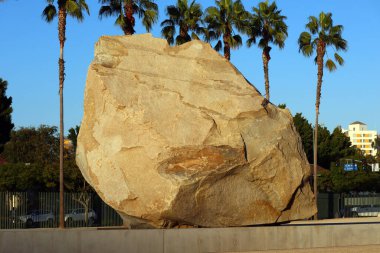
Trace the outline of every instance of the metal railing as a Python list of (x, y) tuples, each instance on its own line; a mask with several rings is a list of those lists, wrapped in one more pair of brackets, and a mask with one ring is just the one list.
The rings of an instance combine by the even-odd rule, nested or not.
[[(0, 229), (35, 228), (37, 227), (50, 228), (58, 227), (59, 217), (59, 192), (0, 192)], [(123, 224), (121, 217), (110, 207), (104, 202), (100, 198), (96, 193), (92, 192), (80, 193), (65, 193), (64, 197), (65, 219), (65, 227), (72, 227), (99, 226), (119, 226)], [(85, 215), (87, 209), (87, 215)]]

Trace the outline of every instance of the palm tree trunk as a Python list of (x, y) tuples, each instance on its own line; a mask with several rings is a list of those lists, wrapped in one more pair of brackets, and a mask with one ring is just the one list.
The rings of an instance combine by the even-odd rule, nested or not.
[(181, 27), (180, 28), (180, 36), (182, 40), (181, 43), (184, 43), (188, 41), (187, 39), (188, 35), (188, 28), (187, 26), (183, 26)]
[(133, 0), (128, 0), (124, 2), (124, 7), (123, 5), (124, 11), (124, 19), (125, 27), (123, 27), (123, 32), (124, 30), (125, 35), (133, 35), (135, 31), (135, 29), (134, 31), (135, 20), (133, 16)]
[(264, 71), (265, 84), (266, 98), (269, 102), (270, 100), (270, 94), (269, 87), (270, 89), (269, 82), (268, 66), (269, 60), (270, 58), (268, 53), (267, 53), (264, 48), (262, 55), (262, 56)]
[[(317, 171), (318, 161), (317, 157), (318, 145), (318, 122), (319, 112), (321, 93), (323, 73), (323, 67), (324, 63), (323, 59), (325, 52), (325, 44), (322, 40), (318, 43), (317, 54), (318, 76), (317, 84), (316, 97), (316, 112), (315, 119), (314, 132), (313, 155), (313, 181), (315, 200), (315, 205), (317, 206), (318, 191), (317, 186)], [(317, 208), (317, 212), (314, 216), (315, 221), (316, 220), (318, 219), (317, 214), (318, 216), (318, 210)]]
[(227, 33), (223, 35), (224, 51), (224, 56), (229, 62), (230, 60), (230, 48), (229, 39), (231, 35)]
[(64, 63), (64, 47), (65, 39), (66, 21), (67, 13), (64, 7), (59, 9), (59, 14), (58, 16), (59, 20), (58, 25), (59, 35), (60, 47), (59, 70), (59, 85), (60, 107), (60, 187), (59, 185), (60, 193), (60, 220), (59, 227), (64, 229), (64, 179), (63, 175), (64, 143), (64, 139), (63, 104), (63, 90), (65, 74)]

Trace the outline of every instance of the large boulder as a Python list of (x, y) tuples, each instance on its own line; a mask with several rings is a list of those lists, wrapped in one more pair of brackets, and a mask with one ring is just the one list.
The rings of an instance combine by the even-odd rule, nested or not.
[(121, 215), (127, 226), (168, 227), (179, 225), (210, 227), (241, 226), (270, 223), (309, 218), (316, 212), (314, 197), (309, 185), (310, 170), (299, 136), (294, 127), (291, 115), (288, 110), (280, 109), (265, 100), (234, 66), (211, 48), (209, 44), (199, 41), (193, 41), (177, 47), (170, 47), (165, 40), (146, 35), (102, 37), (96, 44), (95, 58), (89, 68), (84, 98), (84, 115), (78, 139), (77, 162), (85, 178), (102, 198)]

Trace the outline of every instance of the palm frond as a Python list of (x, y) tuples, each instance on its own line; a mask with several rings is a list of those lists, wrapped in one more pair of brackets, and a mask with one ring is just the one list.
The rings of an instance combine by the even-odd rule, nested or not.
[(319, 20), (321, 28), (326, 32), (330, 30), (333, 25), (332, 16), (332, 14), (331, 13), (327, 13), (321, 12), (319, 17), (321, 18)]
[(222, 42), (220, 39), (214, 47), (214, 48), (218, 53), (222, 48)]
[(235, 49), (240, 47), (242, 44), (242, 39), (240, 35), (235, 35), (231, 37), (230, 44), (231, 48)]
[(116, 16), (118, 17), (122, 12), (122, 8), (121, 3), (120, 1), (108, 0), (99, 0), (100, 3), (105, 5), (102, 5), (99, 11), (99, 18), (112, 16)]
[(191, 37), (193, 40), (200, 40), (199, 36), (194, 32), (192, 32)]
[[(280, 49), (284, 48), (286, 39), (288, 35), (287, 29), (288, 28), (285, 22), (286, 16), (282, 15), (275, 2), (270, 3), (267, 1), (259, 3), (257, 8), (253, 7), (253, 14), (249, 18), (249, 23), (248, 28), (246, 32), (250, 40), (246, 42), (248, 46), (254, 41), (259, 40), (258, 46), (263, 49), (267, 47), (271, 43), (278, 46)], [(251, 39), (255, 37), (255, 40)]]
[(299, 51), (303, 53), (305, 56), (309, 57), (313, 54), (314, 50), (314, 47), (311, 41), (311, 34), (307, 32), (302, 32), (300, 35), (299, 40), (298, 38)]
[(331, 72), (335, 71), (337, 67), (336, 66), (333, 60), (329, 59), (328, 59), (325, 64), (325, 67)]
[(124, 20), (123, 15), (120, 14), (115, 21), (115, 25), (117, 25), (121, 27), (121, 28), (125, 27), (125, 23)]
[(175, 22), (171, 19), (167, 19), (163, 21), (162, 21), (160, 25), (162, 26), (160, 27), (169, 26), (174, 26), (175, 24)]
[(336, 61), (337, 63), (338, 61), (338, 64), (342, 66), (344, 64), (344, 60), (339, 54), (335, 53), (334, 56), (334, 57)]
[(145, 10), (143, 15), (142, 18), (142, 22), (144, 26), (148, 32), (150, 31), (153, 25), (158, 19), (158, 14), (155, 10), (149, 9), (147, 10)]
[(176, 24), (178, 24), (178, 20), (180, 16), (180, 11), (176, 6), (170, 5), (172, 6), (168, 6), (166, 10), (166, 16), (167, 14), (170, 18), (171, 19), (176, 21)]
[(170, 25), (163, 27), (161, 31), (162, 36), (167, 40), (169, 45), (175, 44), (174, 43), (175, 29), (174, 25)]
[(318, 20), (315, 16), (311, 16), (309, 17), (309, 21), (306, 25), (306, 28), (313, 34), (317, 34), (319, 30), (319, 24)]
[(42, 17), (44, 18), (46, 22), (52, 22), (53, 20), (57, 15), (57, 10), (55, 6), (51, 3), (49, 3), (45, 8), (42, 13)]
[(153, 1), (155, 0), (139, 0), (139, 6), (140, 8), (154, 11), (158, 13), (158, 5)]
[(65, 7), (68, 15), (78, 20), (78, 21), (82, 21), (84, 17), (83, 18), (83, 13), (81, 8), (75, 0), (66, 0), (66, 2)]
[(256, 38), (254, 37), (250, 37), (252, 38), (248, 38), (246, 42), (247, 47), (250, 47), (254, 44), (256, 44)]
[(114, 13), (111, 7), (109, 6), (101, 6), (100, 11), (99, 9), (99, 13), (98, 15), (101, 20), (104, 17), (112, 16)]
[(85, 10), (88, 15), (90, 15), (90, 11), (88, 6), (85, 0), (78, 0), (78, 4), (82, 10)]
[(187, 33), (185, 37), (183, 37), (179, 35), (176, 37), (176, 45), (181, 45), (187, 42), (191, 41), (191, 38)]

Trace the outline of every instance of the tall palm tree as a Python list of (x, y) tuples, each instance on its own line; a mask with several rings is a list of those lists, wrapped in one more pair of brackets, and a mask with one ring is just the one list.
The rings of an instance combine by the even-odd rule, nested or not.
[[(234, 27), (240, 32), (244, 32), (247, 24), (248, 13), (246, 12), (244, 7), (240, 0), (215, 0), (216, 6), (208, 7), (205, 12), (206, 16), (205, 16), (204, 20), (208, 25), (207, 30), (207, 34), (206, 39), (211, 40), (219, 39), (216, 45), (214, 48), (218, 51), (223, 47), (224, 53), (224, 57), (229, 60), (231, 56), (230, 49), (238, 48), (242, 43), (242, 39), (240, 35), (235, 33)], [(222, 37), (222, 41), (218, 38)]]
[[(66, 19), (68, 15), (76, 19), (81, 22), (84, 18), (83, 11), (84, 9), (89, 15), (89, 10), (88, 6), (84, 0), (47, 0), (48, 4), (43, 11), (42, 16), (48, 23), (52, 22), (54, 18), (58, 16), (58, 34), (60, 46), (59, 69), (59, 85), (60, 107), (60, 223), (59, 227), (64, 229), (64, 204), (63, 200), (64, 196), (63, 191), (64, 181), (63, 177), (64, 143), (64, 135), (63, 112), (63, 92), (65, 73), (64, 50), (64, 46), (66, 38)], [(54, 4), (55, 2), (57, 3), (58, 11)]]
[[(318, 18), (314, 16), (309, 16), (309, 21), (306, 25), (306, 29), (310, 32), (305, 31), (301, 33), (298, 40), (299, 48), (300, 52), (307, 57), (309, 57), (316, 53), (315, 62), (318, 68), (317, 80), (316, 99), (315, 108), (316, 112), (315, 116), (313, 153), (314, 175), (314, 187), (315, 201), (317, 201), (317, 162), (318, 120), (322, 86), (323, 68), (326, 67), (330, 72), (337, 69), (335, 62), (331, 59), (327, 53), (327, 48), (331, 46), (334, 50), (334, 60), (340, 65), (344, 65), (344, 59), (336, 52), (341, 50), (346, 51), (347, 49), (347, 41), (342, 38), (343, 25), (333, 25), (332, 14), (321, 12)], [(324, 61), (326, 54), (328, 59)]]
[(250, 21), (247, 27), (247, 36), (248, 34), (247, 46), (250, 47), (254, 44), (256, 44), (257, 39), (259, 39), (258, 43), (258, 47), (262, 49), (262, 58), (263, 62), (265, 83), (266, 99), (270, 100), (268, 65), (271, 58), (270, 55), (270, 49), (271, 51), (270, 43), (271, 43), (277, 46), (281, 49), (285, 47), (285, 41), (288, 35), (287, 30), (287, 26), (285, 22), (286, 17), (281, 14), (281, 10), (278, 10), (276, 3), (272, 2), (270, 5), (267, 1), (259, 3), (258, 8), (254, 7), (252, 8), (253, 12), (252, 16), (250, 17)]
[(135, 20), (134, 15), (137, 14), (142, 20), (142, 22), (148, 32), (151, 30), (153, 24), (157, 21), (158, 17), (158, 7), (156, 3), (152, 0), (98, 0), (102, 5), (99, 11), (99, 17), (102, 18), (102, 17), (117, 16), (115, 24), (121, 27), (125, 35), (133, 35), (135, 32), (134, 28), (135, 24)]
[[(161, 32), (163, 37), (165, 37), (170, 45), (175, 43), (178, 45), (185, 43), (194, 39), (199, 39), (198, 34), (203, 33), (202, 20), (203, 13), (201, 5), (197, 3), (193, 0), (189, 5), (187, 0), (177, 0), (177, 5), (171, 5), (166, 7), (166, 13), (169, 18), (163, 21), (160, 25), (163, 27)], [(180, 27), (179, 28), (179, 35), (175, 37), (176, 33), (176, 26)], [(191, 35), (188, 33), (191, 32)]]

